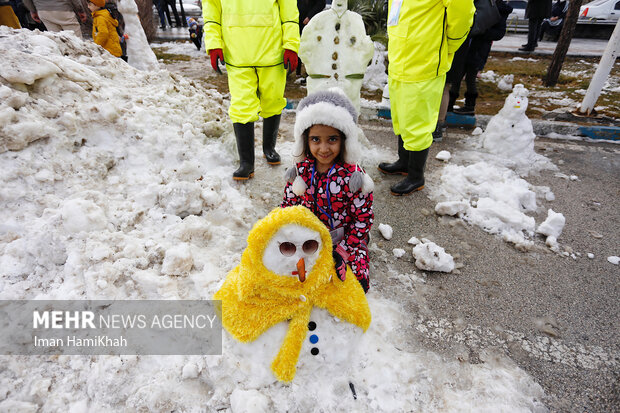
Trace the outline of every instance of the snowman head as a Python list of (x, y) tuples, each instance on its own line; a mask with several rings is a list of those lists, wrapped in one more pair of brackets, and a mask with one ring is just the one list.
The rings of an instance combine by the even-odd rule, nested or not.
[(331, 8), (334, 12), (340, 16), (346, 11), (348, 6), (347, 4), (347, 0), (333, 0)]
[(267, 245), (263, 254), (263, 263), (266, 268), (279, 276), (292, 277), (296, 278), (302, 283), (306, 281), (306, 275), (311, 273), (312, 269), (318, 258), (322, 246), (321, 235), (317, 232), (309, 228), (300, 225), (290, 224), (280, 228), (270, 240)]
[(524, 114), (527, 108), (528, 104), (528, 90), (524, 88), (523, 84), (518, 84), (514, 86), (512, 93), (506, 98), (506, 100), (503, 109), (506, 113), (515, 116)]

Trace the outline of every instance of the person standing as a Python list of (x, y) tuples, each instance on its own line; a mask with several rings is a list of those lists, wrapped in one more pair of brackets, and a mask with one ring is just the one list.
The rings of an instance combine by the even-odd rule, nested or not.
[(263, 152), (269, 164), (276, 165), (280, 163), (280, 157), (275, 148), (281, 114), (286, 104), (284, 93), (288, 66), (289, 73), (296, 70), (298, 59), (297, 53), (299, 46), (298, 10), (295, 0), (203, 0), (203, 12), (205, 48), (208, 51), (213, 69), (220, 74), (219, 62), (225, 63), (231, 99), (229, 114), (232, 121), (241, 165), (233, 174), (234, 180), (247, 180), (254, 175), (254, 124), (261, 115), (263, 119)]
[(538, 40), (542, 23), (544, 19), (550, 17), (552, 6), (552, 0), (529, 0), (525, 10), (525, 17), (528, 18), (528, 41), (518, 50), (526, 52), (533, 52), (538, 45)]
[(38, 23), (42, 22), (49, 31), (57, 32), (65, 30), (73, 31), (77, 37), (82, 38), (82, 34), (79, 21), (76, 17), (76, 12), (82, 22), (86, 22), (87, 16), (83, 8), (81, 0), (24, 0), (24, 3), (29, 10), (33, 19)]
[(391, 163), (380, 163), (379, 169), (382, 173), (406, 175), (404, 179), (391, 187), (391, 193), (397, 196), (406, 195), (424, 188), (424, 171), (429, 148), (433, 141), (432, 133), (435, 129), (445, 83), (446, 73), (449, 69), (455, 52), (468, 36), (475, 10), (473, 0), (421, 0), (414, 2), (391, 0), (389, 4), (388, 17), (388, 57), (389, 61), (388, 80), (393, 128), (398, 140), (398, 161)]

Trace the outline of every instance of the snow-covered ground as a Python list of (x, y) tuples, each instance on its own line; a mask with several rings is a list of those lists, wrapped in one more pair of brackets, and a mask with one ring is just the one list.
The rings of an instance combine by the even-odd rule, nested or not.
[[(83, 42), (68, 34), (41, 33), (0, 28), (0, 97), (0, 299), (209, 299), (240, 258), (250, 226), (260, 218), (256, 205), (263, 196), (254, 187), (235, 184), (230, 177), (237, 161), (226, 109), (227, 101), (218, 93), (165, 70), (140, 72), (89, 42)], [(402, 332), (412, 316), (396, 303), (372, 290), (368, 297), (374, 321), (360, 344), (357, 356), (349, 366), (330, 366), (323, 371), (301, 371), (290, 386), (270, 378), (258, 380), (240, 365), (269, 364), (273, 354), (247, 359), (226, 349), (234, 345), (226, 334), (222, 356), (120, 356), (0, 357), (0, 411), (211, 411), (215, 410), (248, 411), (480, 411), (497, 412), (542, 411), (542, 388), (510, 360), (492, 353), (482, 355), (483, 363), (469, 365), (408, 344)], [(554, 168), (547, 159), (530, 157), (525, 164), (482, 150), (475, 139), (470, 151), (454, 155), (434, 180), (437, 199), (467, 203), (471, 223), (492, 222), (492, 231), (519, 245), (544, 244), (544, 238), (536, 239), (534, 218), (526, 214), (548, 207), (553, 198), (551, 188), (537, 188), (524, 181), (528, 174)], [(423, 240), (420, 255), (426, 258), (444, 250)], [(291, 144), (281, 145), (284, 163), (291, 163)], [(380, 152), (369, 147), (366, 160), (377, 162)], [(557, 236), (557, 225), (548, 222), (543, 231)], [(354, 383), (358, 399), (353, 398), (347, 382)], [(334, 380), (333, 371), (348, 372)]]

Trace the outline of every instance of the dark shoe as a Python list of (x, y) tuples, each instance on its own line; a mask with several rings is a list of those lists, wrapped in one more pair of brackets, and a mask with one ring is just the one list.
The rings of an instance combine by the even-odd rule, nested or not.
[(465, 102), (463, 107), (458, 109), (454, 109), (454, 113), (462, 115), (474, 115), (475, 106), (476, 100), (478, 96), (478, 93), (465, 93)]
[(401, 135), (397, 136), (398, 144), (398, 154), (399, 158), (396, 162), (390, 163), (385, 162), (379, 164), (378, 169), (382, 172), (386, 174), (396, 174), (407, 175), (407, 168), (408, 158), (409, 152), (404, 149), (404, 145)]
[(429, 149), (427, 149), (420, 151), (409, 151), (408, 172), (408, 176), (404, 179), (391, 187), (391, 193), (396, 196), (400, 196), (407, 195), (413, 192), (418, 191), (424, 188), (424, 172), (426, 160), (428, 155)]
[(233, 123), (233, 126), (235, 134), (240, 161), (240, 166), (233, 174), (233, 180), (246, 180), (253, 177), (254, 173), (254, 162), (255, 158), (254, 153), (254, 122), (244, 124), (238, 123)]
[(446, 132), (446, 123), (445, 121), (443, 122), (438, 122), (436, 126), (436, 128), (434, 132), (432, 132), (433, 142), (441, 142), (443, 139), (443, 137)]
[(535, 47), (528, 46), (524, 46), (524, 47), (517, 49), (520, 51), (527, 52), (531, 52), (535, 50)]
[(281, 163), (280, 155), (275, 151), (275, 147), (278, 133), (281, 115), (276, 115), (263, 119), (263, 153), (269, 165), (277, 165)]

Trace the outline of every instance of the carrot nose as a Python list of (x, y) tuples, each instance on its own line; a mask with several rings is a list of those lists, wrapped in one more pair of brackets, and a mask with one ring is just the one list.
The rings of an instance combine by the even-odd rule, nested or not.
[(299, 279), (302, 283), (306, 280), (305, 263), (304, 258), (301, 258), (297, 263), (296, 268), (297, 266), (297, 274)]

